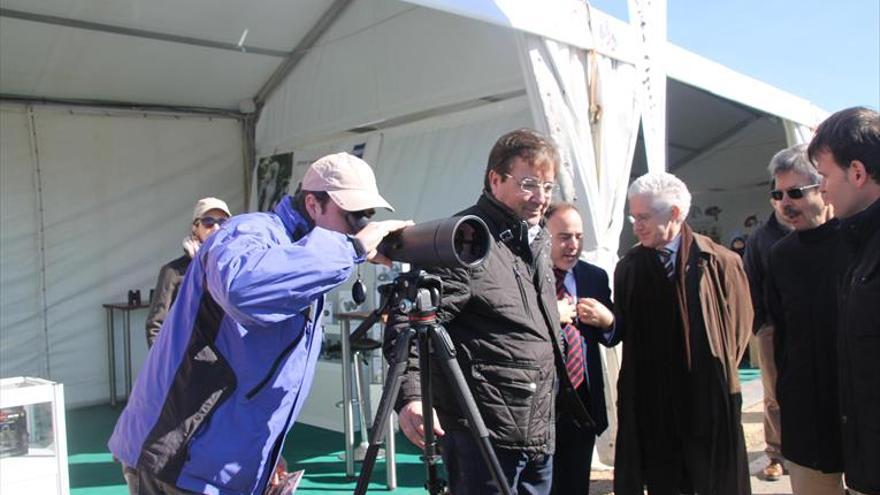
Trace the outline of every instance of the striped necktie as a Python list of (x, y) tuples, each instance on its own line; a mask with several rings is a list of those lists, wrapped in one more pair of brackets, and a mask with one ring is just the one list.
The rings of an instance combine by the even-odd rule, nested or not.
[[(574, 388), (576, 389), (585, 381), (585, 365), (584, 342), (583, 336), (577, 328), (571, 323), (562, 325), (562, 335), (566, 343), (566, 371)], [(554, 268), (554, 273), (556, 280), (557, 300), (567, 299), (573, 301), (574, 299), (565, 288), (564, 281), (567, 272)]]
[(664, 247), (657, 250), (659, 259), (663, 265), (667, 278), (672, 279), (674, 274), (674, 264), (673, 251)]

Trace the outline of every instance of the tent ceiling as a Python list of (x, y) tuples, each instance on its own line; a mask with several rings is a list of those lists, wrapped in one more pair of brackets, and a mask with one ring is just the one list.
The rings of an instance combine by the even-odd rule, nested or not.
[[(246, 2), (227, 0), (96, 2), (88, 0), (34, 2), (26, 0), (2, 0), (0, 23), (0, 90), (3, 94), (34, 98), (91, 100), (218, 108), (237, 111), (240, 101), (254, 97), (276, 69), (284, 63), (286, 55), (298, 45), (334, 3), (330, 0), (257, 0)], [(247, 29), (241, 51), (229, 50), (239, 43)]]

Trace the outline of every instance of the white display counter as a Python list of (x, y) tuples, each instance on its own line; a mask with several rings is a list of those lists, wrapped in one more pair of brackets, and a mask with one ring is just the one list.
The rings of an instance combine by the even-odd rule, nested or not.
[(4, 495), (69, 494), (68, 462), (63, 385), (39, 378), (26, 377), (0, 378), (0, 492)]

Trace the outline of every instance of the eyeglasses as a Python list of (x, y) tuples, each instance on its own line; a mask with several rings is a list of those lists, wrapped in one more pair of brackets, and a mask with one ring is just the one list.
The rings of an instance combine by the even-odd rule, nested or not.
[(553, 192), (557, 190), (558, 186), (555, 182), (552, 181), (542, 182), (533, 177), (518, 178), (505, 172), (505, 176), (515, 179), (519, 184), (522, 191), (532, 194), (536, 194), (541, 191), (548, 195), (552, 195)]
[(225, 223), (228, 219), (223, 217), (215, 217), (208, 216), (200, 218), (196, 221), (206, 228), (212, 228), (216, 225), (221, 225)]
[(801, 199), (804, 195), (804, 191), (815, 188), (819, 187), (819, 184), (812, 184), (804, 186), (791, 188), (786, 190), (782, 190), (776, 189), (770, 191), (771, 198), (777, 201), (781, 201), (786, 193), (792, 199)]
[(644, 223), (648, 221), (658, 214), (660, 212), (654, 211), (649, 213), (643, 213), (633, 216), (634, 215), (629, 215), (626, 217), (629, 222), (634, 225), (637, 223)]

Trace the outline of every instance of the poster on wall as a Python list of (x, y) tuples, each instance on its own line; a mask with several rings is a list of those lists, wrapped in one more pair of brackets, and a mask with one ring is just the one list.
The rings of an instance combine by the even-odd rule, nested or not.
[(289, 152), (260, 158), (256, 166), (255, 176), (256, 193), (252, 195), (252, 204), (251, 211), (271, 211), (288, 190), (291, 180), (293, 164), (293, 153)]

